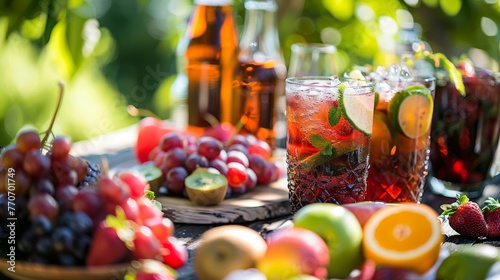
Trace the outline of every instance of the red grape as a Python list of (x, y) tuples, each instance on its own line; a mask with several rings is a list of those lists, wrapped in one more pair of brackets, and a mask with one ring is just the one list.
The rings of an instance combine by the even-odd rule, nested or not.
[(257, 183), (257, 176), (253, 170), (249, 168), (247, 168), (247, 179), (245, 184), (246, 190), (246, 192), (248, 192), (252, 190), (256, 187)]
[(130, 196), (130, 190), (126, 184), (119, 179), (114, 180), (103, 176), (98, 182), (98, 186), (97, 187), (99, 195), (107, 202), (112, 202), (113, 205), (125, 203)]
[(228, 151), (235, 151), (233, 150), (239, 151), (245, 154), (248, 154), (248, 149), (247, 147), (240, 144), (234, 144), (232, 145), (228, 148)]
[(219, 154), (215, 159), (219, 159), (225, 162), (226, 162), (227, 158), (227, 151), (223, 149), (222, 149)]
[(71, 211), (72, 209), (73, 201), (75, 197), (78, 193), (78, 190), (75, 186), (71, 185), (61, 185), (56, 189), (55, 193), (55, 197), (59, 205), (61, 212), (66, 211)]
[(197, 147), (198, 147), (197, 151), (200, 155), (204, 156), (209, 160), (215, 159), (219, 154), (223, 148), (223, 144), (218, 140), (212, 137), (206, 136), (199, 138), (197, 142)]
[(259, 177), (264, 173), (264, 169), (267, 167), (267, 162), (262, 156), (258, 155), (250, 155), (248, 156), (249, 160), (249, 168), (250, 168), (254, 171), (258, 178)]
[(230, 162), (232, 163), (228, 163), (228, 172), (227, 176), (228, 184), (229, 185), (233, 187), (239, 187), (244, 185), (246, 181), (248, 176), (246, 171), (246, 167), (244, 166), (240, 163), (234, 162)]
[(79, 182), (84, 179), (88, 172), (88, 167), (87, 163), (84, 159), (70, 155), (68, 155), (67, 160), (67, 165), (72, 169), (76, 171), (77, 175), (77, 182)]
[(166, 134), (161, 138), (160, 143), (161, 144), (159, 144), (162, 150), (166, 152), (174, 148), (179, 148), (184, 149), (186, 145), (186, 140), (183, 136), (176, 132), (171, 132)]
[(251, 154), (260, 155), (266, 159), (271, 157), (272, 151), (272, 150), (268, 143), (262, 140), (258, 140), (254, 143), (249, 145), (248, 151), (250, 155)]
[(2, 161), (3, 165), (5, 168), (14, 167), (18, 167), (22, 166), (24, 156), (23, 155), (18, 149), (16, 145), (10, 145), (6, 147), (6, 148), (3, 152), (2, 157)]
[(237, 144), (242, 145), (248, 148), (249, 142), (246, 136), (239, 134), (235, 134), (230, 144), (232, 146)]
[(37, 194), (29, 199), (28, 206), (29, 211), (31, 220), (41, 215), (45, 216), (48, 219), (53, 222), (55, 221), (58, 215), (59, 211), (59, 207), (55, 199), (50, 195), (46, 193), (40, 193), (42, 194)]
[(228, 171), (228, 167), (226, 162), (219, 159), (214, 159), (209, 162), (209, 166), (219, 171), (221, 173), (219, 174), (227, 175)]
[(23, 168), (25, 172), (29, 175), (33, 177), (38, 177), (48, 172), (50, 168), (50, 162), (49, 158), (42, 154), (41, 154), (39, 150), (31, 150), (26, 153), (23, 164)]
[(185, 187), (184, 182), (185, 178), (189, 175), (187, 171), (184, 167), (176, 167), (167, 172), (166, 179), (168, 190), (175, 194), (181, 194), (183, 190)]
[(234, 150), (228, 152), (228, 157), (226, 162), (228, 163), (235, 162), (241, 163), (243, 166), (248, 167), (249, 167), (249, 160), (247, 156), (247, 155), (240, 151)]
[(41, 146), (41, 141), (38, 132), (34, 130), (27, 130), (23, 131), (18, 135), (16, 140), (16, 144), (18, 148), (21, 153), (25, 153), (31, 150), (40, 150)]
[(266, 167), (265, 167), (260, 175), (258, 175), (258, 183), (263, 184), (267, 184), (276, 180), (277, 180), (277, 170), (274, 165), (270, 162), (268, 163), (266, 163)]
[(191, 153), (185, 160), (184, 165), (189, 174), (190, 173), (191, 173), (199, 167), (208, 167), (209, 163), (206, 157), (202, 156), (197, 153)]
[(103, 208), (104, 210), (104, 203), (102, 199), (97, 192), (93, 187), (86, 187), (79, 191), (75, 197), (73, 201), (73, 211), (80, 211), (86, 214), (93, 220), (95, 224), (98, 224), (98, 221), (104, 213)]
[(55, 195), (55, 189), (53, 184), (50, 179), (46, 178), (40, 178), (33, 182), (31, 187), (30, 194), (33, 195), (37, 193), (47, 193), (51, 195)]
[[(26, 194), (30, 187), (31, 183), (30, 177), (22, 170), (16, 170), (14, 177), (15, 179), (15, 188), (14, 193), (19, 196)], [(18, 198), (17, 196), (16, 201)], [(16, 205), (18, 204), (17, 202)]]
[(161, 146), (156, 146), (156, 147), (152, 149), (148, 156), (148, 160), (150, 161), (154, 161), (156, 158), (156, 156), (161, 152), (159, 151), (163, 152), (160, 147)]
[(172, 148), (166, 153), (164, 158), (163, 165), (167, 171), (175, 167), (184, 166), (184, 163), (186, 159), (186, 152), (181, 148)]
[(55, 137), (52, 143), (51, 153), (51, 157), (57, 159), (63, 159), (67, 157), (68, 156), (71, 149), (71, 140), (67, 137), (62, 136), (58, 136), (56, 137)]

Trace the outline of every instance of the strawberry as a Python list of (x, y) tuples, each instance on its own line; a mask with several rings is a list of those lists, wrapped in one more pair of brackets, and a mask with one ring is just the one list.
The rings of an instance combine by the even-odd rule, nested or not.
[(448, 216), (450, 226), (457, 232), (462, 235), (475, 238), (488, 236), (488, 228), (480, 207), (477, 203), (470, 201), (466, 195), (457, 195), (457, 201), (451, 204), (447, 204), (441, 205), (442, 212), (441, 216)]
[(488, 232), (487, 236), (489, 237), (496, 238), (500, 237), (500, 204), (499, 200), (491, 197), (484, 201), (482, 210), (486, 222), (488, 227)]
[(99, 225), (95, 232), (87, 255), (86, 262), (87, 266), (103, 266), (118, 263), (128, 258), (131, 253), (125, 244), (118, 235), (117, 229), (108, 225), (106, 221), (102, 221)]

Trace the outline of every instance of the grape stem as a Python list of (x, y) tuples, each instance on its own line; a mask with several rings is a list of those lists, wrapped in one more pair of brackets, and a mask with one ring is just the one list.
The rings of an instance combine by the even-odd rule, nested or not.
[(41, 142), (41, 146), (42, 148), (46, 146), (50, 135), (53, 135), (52, 129), (54, 124), (61, 105), (64, 93), (64, 86), (60, 81), (58, 84), (60, 90), (58, 100), (55, 111), (52, 117), (50, 124), (48, 128), (45, 132), (42, 133), (44, 136)]

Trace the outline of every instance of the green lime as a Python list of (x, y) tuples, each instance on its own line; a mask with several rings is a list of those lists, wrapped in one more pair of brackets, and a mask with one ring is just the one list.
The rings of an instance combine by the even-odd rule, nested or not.
[(390, 120), (400, 133), (411, 139), (416, 139), (428, 133), (431, 126), (433, 107), (433, 100), (430, 92), (424, 85), (411, 85), (395, 95), (388, 104), (388, 115)]
[(186, 191), (189, 198), (194, 204), (204, 206), (215, 205), (220, 203), (225, 197), (227, 189), (228, 182), (225, 176), (221, 174), (215, 174), (210, 172), (203, 168), (199, 168), (186, 178), (185, 181)]
[(436, 279), (439, 280), (451, 279), (460, 280), (475, 280), (484, 279), (492, 265), (500, 260), (499, 249), (489, 244), (474, 244), (476, 245), (462, 247), (445, 258), (439, 267), (436, 273)]
[(338, 91), (341, 93), (339, 97), (339, 104), (342, 109), (344, 116), (354, 128), (366, 135), (370, 135), (372, 132), (373, 122), (374, 100), (373, 94), (370, 96), (366, 94), (358, 94), (354, 93), (354, 89), (348, 88), (344, 88), (343, 91)]

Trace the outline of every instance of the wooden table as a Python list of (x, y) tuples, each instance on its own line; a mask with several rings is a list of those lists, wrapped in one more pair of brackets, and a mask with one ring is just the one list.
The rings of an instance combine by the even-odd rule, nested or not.
[[(74, 148), (74, 152), (88, 159), (93, 162), (99, 162), (102, 156), (106, 156), (108, 160), (110, 167), (132, 160), (134, 157), (132, 148), (135, 142), (135, 138), (137, 127), (133, 126), (86, 142), (79, 143), (75, 143)], [(218, 224), (204, 225), (176, 223), (176, 227), (175, 236), (185, 244), (188, 249), (190, 257), (188, 263), (184, 267), (179, 270), (179, 279), (198, 279), (194, 273), (192, 263), (192, 254), (198, 245), (200, 236), (207, 230)], [(282, 216), (264, 220), (260, 220), (241, 224), (253, 229), (257, 231), (264, 237), (272, 231), (282, 227), (290, 226), (292, 216), (289, 214)], [(446, 236), (443, 246), (451, 252), (465, 244), (482, 243), (487, 243), (500, 247), (500, 240), (476, 240), (464, 238), (459, 235), (455, 232), (445, 223), (443, 226), (443, 230)], [(454, 199), (438, 196), (432, 193), (426, 185), (424, 192), (422, 203), (429, 205), (437, 211), (441, 213), (440, 205), (446, 203), (452, 203)], [(500, 198), (500, 181), (494, 184), (488, 185), (483, 192), (483, 196), (474, 200), (480, 203), (488, 197)], [(500, 164), (500, 153), (498, 153), (497, 160)]]

